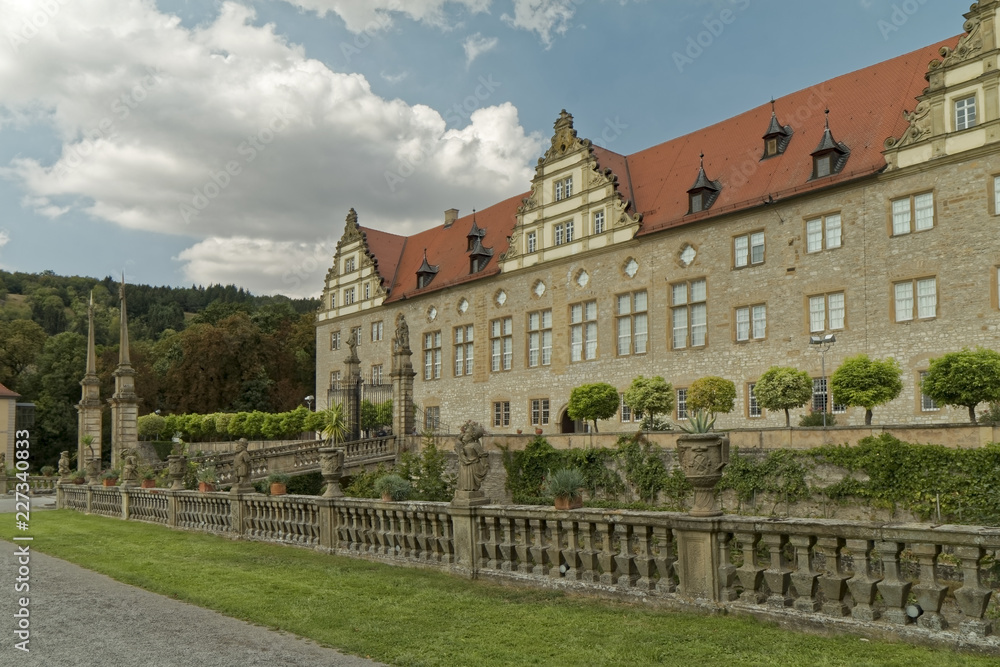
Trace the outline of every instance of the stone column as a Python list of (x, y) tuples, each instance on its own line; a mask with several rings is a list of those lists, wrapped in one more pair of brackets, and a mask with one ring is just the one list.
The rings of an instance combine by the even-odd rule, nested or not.
[(322, 497), (315, 500), (319, 513), (319, 523), (320, 533), (319, 544), (320, 550), (330, 553), (335, 552), (338, 546), (338, 515), (334, 503), (336, 502), (334, 498)]
[(454, 500), (449, 511), (452, 519), (454, 554), (454, 562), (451, 568), (456, 572), (470, 578), (476, 578), (480, 566), (477, 546), (478, 542), (478, 513), (476, 505), (457, 504)]
[(677, 558), (675, 569), (679, 579), (679, 593), (687, 598), (718, 601), (721, 596), (719, 576), (719, 549), (718, 542), (719, 524), (718, 520), (708, 519), (697, 520), (692, 518), (679, 523), (675, 529), (677, 544)]
[(412, 353), (409, 344), (408, 328), (404, 316), (401, 314), (397, 316), (396, 331), (393, 341), (392, 369), (390, 375), (393, 387), (393, 431), (397, 439), (397, 443), (402, 444), (414, 431), (416, 426), (414, 417), (413, 394), (414, 378), (416, 374), (413, 368), (411, 359)]
[(349, 342), (350, 350), (349, 354), (345, 361), (344, 386), (347, 390), (342, 393), (344, 401), (343, 406), (345, 421), (351, 440), (360, 439), (360, 433), (359, 398), (358, 394), (360, 375), (360, 361), (356, 351), (356, 344), (352, 344), (353, 335)]

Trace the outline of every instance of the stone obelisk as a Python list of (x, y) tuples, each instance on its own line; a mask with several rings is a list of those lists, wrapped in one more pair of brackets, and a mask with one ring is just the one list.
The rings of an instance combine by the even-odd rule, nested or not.
[(91, 293), (90, 302), (88, 308), (88, 339), (86, 369), (85, 377), (79, 382), (82, 386), (82, 395), (81, 400), (76, 407), (78, 411), (78, 441), (77, 464), (79, 470), (83, 470), (86, 459), (91, 455), (89, 449), (84, 442), (88, 436), (92, 439), (91, 443), (95, 456), (99, 456), (101, 451), (102, 425), (102, 405), (100, 397), (100, 381), (96, 372), (96, 362), (93, 294)]
[(115, 381), (115, 392), (110, 400), (112, 421), (111, 467), (116, 468), (122, 464), (122, 451), (137, 449), (138, 441), (137, 427), (138, 409), (138, 398), (135, 392), (134, 378), (136, 374), (130, 363), (124, 276), (123, 274), (119, 294), (121, 303), (119, 364), (113, 374)]

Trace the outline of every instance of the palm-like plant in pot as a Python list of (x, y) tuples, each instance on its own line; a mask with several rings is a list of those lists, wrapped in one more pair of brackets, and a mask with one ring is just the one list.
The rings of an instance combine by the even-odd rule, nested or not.
[(407, 499), (411, 491), (411, 483), (399, 475), (395, 474), (387, 474), (376, 480), (374, 484), (374, 490), (381, 495), (383, 501), (402, 501)]
[(585, 485), (585, 479), (582, 472), (574, 468), (563, 468), (547, 474), (543, 488), (544, 494), (553, 496), (555, 508), (559, 510), (565, 510), (579, 508), (583, 505), (581, 492)]

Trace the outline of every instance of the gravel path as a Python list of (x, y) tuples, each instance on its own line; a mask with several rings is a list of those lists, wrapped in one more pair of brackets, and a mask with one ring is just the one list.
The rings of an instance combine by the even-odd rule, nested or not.
[[(201, 665), (209, 667), (368, 667), (382, 664), (346, 655), (290, 634), (277, 632), (130, 586), (70, 563), (32, 550), (30, 557), (30, 653), (15, 649), (17, 599), (25, 595), (14, 590), (18, 566), (14, 544), (0, 540), (0, 665), (7, 667), (33, 666), (46, 667), (80, 666), (123, 667), (191, 667)], [(6, 502), (0, 499), (0, 511), (7, 511)]]

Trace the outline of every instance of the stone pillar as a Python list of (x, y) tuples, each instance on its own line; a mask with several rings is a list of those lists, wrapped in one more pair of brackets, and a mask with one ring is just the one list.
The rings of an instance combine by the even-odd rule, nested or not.
[(122, 515), (122, 519), (127, 521), (130, 517), (130, 495), (128, 487), (119, 487), (119, 491), (121, 496)]
[(168, 497), (168, 510), (167, 525), (171, 527), (176, 527), (179, 510), (179, 492), (172, 489), (165, 491)]
[(318, 507), (319, 515), (319, 526), (320, 530), (319, 545), (321, 550), (331, 553), (335, 552), (338, 546), (338, 515), (335, 505), (335, 499), (326, 497), (322, 497), (315, 500)]
[(396, 332), (393, 341), (392, 369), (390, 375), (393, 387), (393, 431), (397, 439), (397, 443), (401, 444), (414, 433), (416, 427), (414, 414), (413, 391), (415, 372), (411, 361), (412, 353), (409, 344), (408, 328), (403, 315), (397, 315)]
[(245, 509), (244, 500), (248, 494), (240, 492), (235, 492), (230, 495), (231, 521), (231, 529), (233, 534), (240, 537), (244, 537), (244, 518), (246, 514)]
[(360, 411), (359, 382), (361, 378), (360, 361), (356, 351), (356, 343), (352, 332), (351, 338), (348, 342), (350, 349), (349, 355), (345, 360), (344, 385), (346, 389), (342, 394), (344, 401), (343, 406), (345, 422), (349, 433), (349, 439), (355, 440), (360, 438)]
[(453, 571), (471, 578), (476, 578), (479, 568), (478, 533), (478, 513), (475, 505), (458, 504), (454, 500), (449, 511), (452, 518), (454, 556)]
[(706, 519), (684, 521), (675, 528), (677, 543), (677, 560), (674, 567), (679, 579), (678, 592), (687, 598), (718, 601), (721, 596), (719, 576), (719, 548), (717, 540), (719, 529), (718, 520)]

